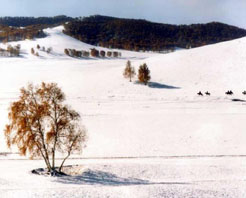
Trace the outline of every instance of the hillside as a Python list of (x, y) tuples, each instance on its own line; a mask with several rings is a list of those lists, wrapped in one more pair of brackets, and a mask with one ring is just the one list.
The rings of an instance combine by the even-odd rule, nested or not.
[[(141, 53), (122, 50), (122, 58), (100, 58), (78, 59), (69, 57), (64, 54), (64, 48), (71, 48), (81, 50), (87, 50), (94, 46), (83, 43), (62, 33), (62, 27), (44, 30), (48, 37), (31, 41), (24, 41), (11, 43), (12, 45), (21, 44), (23, 58), (0, 58), (1, 71), (0, 88), (4, 111), (0, 113), (4, 115), (0, 122), (2, 128), (7, 118), (6, 110), (11, 99), (17, 97), (19, 88), (30, 82), (38, 83), (44, 81), (48, 82), (52, 81), (57, 82), (68, 96), (69, 102), (82, 113), (85, 123), (90, 133), (90, 142), (85, 154), (89, 156), (163, 155), (196, 154), (207, 154), (240, 153), (244, 151), (244, 142), (232, 137), (229, 131), (233, 126), (230, 122), (224, 123), (224, 116), (216, 116), (228, 112), (245, 112), (237, 104), (230, 102), (232, 98), (244, 99), (242, 93), (246, 88), (246, 71), (244, 66), (246, 42), (245, 38), (173, 53), (164, 55), (152, 53)], [(217, 127), (226, 124), (228, 130), (218, 129), (217, 133), (221, 134), (221, 142), (228, 136), (232, 139), (228, 144), (223, 144), (221, 150), (212, 146), (208, 149), (204, 149), (205, 144), (199, 137), (199, 125), (204, 126), (204, 120), (195, 115), (200, 112), (207, 112), (210, 117), (205, 117), (208, 122), (218, 121)], [(136, 83), (130, 84), (122, 75), (127, 59), (131, 60), (137, 72), (139, 65), (146, 62), (151, 70), (151, 82), (149, 87), (143, 86)], [(53, 52), (48, 54), (39, 50), (39, 58), (30, 54), (30, 49), (38, 45), (48, 47), (53, 47)], [(197, 97), (197, 91), (210, 91), (212, 95), (208, 97)], [(177, 118), (181, 126), (179, 127), (171, 127), (165, 123), (175, 123)], [(224, 92), (231, 89), (234, 91), (234, 96), (226, 96)], [(180, 142), (180, 138), (189, 142), (184, 149)], [(196, 126), (185, 125), (192, 120), (196, 120)], [(100, 137), (111, 143), (107, 147), (104, 142), (100, 142)], [(193, 135), (198, 138), (190, 142), (188, 137)], [(239, 122), (237, 134), (244, 128)], [(104, 128), (103, 133), (99, 133), (98, 124)], [(225, 149), (237, 143), (236, 148)], [(172, 150), (172, 144), (178, 145), (176, 149)], [(184, 131), (179, 138), (180, 128)], [(137, 140), (139, 135), (143, 137), (141, 141)], [(105, 147), (100, 152), (98, 147)], [(242, 113), (237, 115), (241, 120)], [(192, 112), (192, 116), (184, 112)], [(197, 111), (190, 110), (197, 107)], [(210, 134), (214, 136), (214, 129)], [(4, 142), (1, 149), (5, 149)], [(129, 137), (132, 141), (127, 143)], [(228, 110), (226, 105), (231, 106)], [(154, 134), (148, 133), (153, 130)], [(130, 146), (125, 148), (126, 143)], [(169, 116), (172, 111), (173, 116)], [(116, 130), (120, 126), (121, 130)], [(171, 137), (166, 140), (166, 136)], [(98, 49), (107, 49), (96, 47)]]
[(110, 17), (95, 15), (96, 16), (87, 17), (78, 19), (65, 24), (65, 28), (64, 33), (80, 40), (86, 43), (107, 47), (124, 49), (137, 51), (142, 50), (153, 51), (172, 50), (176, 48), (183, 48), (198, 47), (206, 45), (234, 39), (246, 36), (246, 30), (225, 24), (214, 22), (206, 24), (180, 25), (173, 25), (149, 22), (145, 20), (125, 19)]
[(28, 39), (42, 38), (46, 36), (43, 31), (43, 29), (60, 25), (66, 22), (74, 20), (73, 18), (61, 15), (62, 16), (48, 17), (40, 17), (34, 18), (36, 17), (0, 17), (0, 42), (6, 43), (7, 42), (14, 41), (18, 41)]
[[(234, 40), (187, 50), (181, 50), (167, 54), (135, 52), (124, 50), (119, 50), (123, 56), (119, 58), (72, 58), (64, 54), (64, 49), (69, 48), (79, 50), (86, 50), (93, 48), (100, 50), (113, 50), (91, 45), (79, 41), (63, 33), (64, 28), (61, 26), (42, 30), (47, 36), (43, 38), (0, 44), (1, 49), (9, 45), (21, 45), (21, 57), (0, 57), (0, 131), (4, 131), (4, 127), (8, 122), (9, 104), (17, 100), (21, 87), (25, 86), (30, 82), (37, 84), (41, 82), (56, 82), (66, 94), (66, 102), (79, 112), (82, 118), (82, 122), (87, 128), (89, 137), (87, 145), (82, 155), (73, 155), (66, 165), (74, 165), (76, 170), (81, 169), (82, 173), (74, 176), (52, 177), (38, 176), (30, 173), (31, 169), (45, 167), (43, 160), (29, 160), (24, 156), (19, 156), (15, 147), (9, 150), (6, 145), (4, 133), (0, 133), (0, 195), (7, 198), (11, 197), (15, 198), (24, 197), (36, 198), (45, 197), (100, 197), (104, 198), (113, 197), (124, 198), (128, 197), (159, 198), (168, 197), (198, 198), (236, 197), (245, 198), (245, 179), (246, 175), (245, 156), (246, 129), (245, 122), (246, 109), (245, 104), (246, 97), (241, 93), (246, 87), (246, 69), (245, 65), (246, 57), (246, 37)], [(128, 59), (137, 71), (140, 64), (147, 63), (151, 72), (151, 80), (148, 86), (138, 84), (136, 76), (131, 84), (122, 74)], [(36, 48), (37, 44), (41, 46), (54, 48), (50, 54)], [(198, 96), (197, 91), (210, 91), (212, 96)], [(35, 56), (30, 53), (31, 47), (39, 52), (40, 56)], [(224, 92), (230, 89), (234, 91), (234, 96), (227, 96)], [(232, 99), (242, 100), (234, 103)], [(57, 164), (62, 162), (58, 159)]]

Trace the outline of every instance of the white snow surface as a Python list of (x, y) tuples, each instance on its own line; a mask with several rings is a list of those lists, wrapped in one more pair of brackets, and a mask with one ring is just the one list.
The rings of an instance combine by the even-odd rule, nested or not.
[[(10, 103), (18, 99), (19, 89), (29, 82), (36, 84), (43, 82), (56, 82), (66, 94), (68, 103), (81, 114), (83, 123), (88, 131), (89, 140), (82, 156), (75, 156), (66, 164), (78, 164), (85, 167), (85, 171), (81, 176), (60, 178), (53, 178), (33, 175), (29, 172), (35, 168), (44, 167), (43, 162), (38, 160), (32, 161), (24, 157), (19, 157), (16, 150), (8, 151), (2, 131), (0, 135), (0, 153), (11, 152), (15, 154), (0, 155), (0, 197), (159, 197), (185, 197), (189, 198), (232, 197), (245, 197), (246, 157), (246, 127), (245, 123), (246, 115), (246, 96), (242, 95), (242, 91), (246, 90), (246, 38), (221, 43), (188, 50), (181, 50), (168, 54), (142, 53), (119, 50), (122, 54), (122, 58), (96, 58), (80, 59), (68, 57), (64, 53), (65, 48), (85, 50), (95, 47), (81, 42), (62, 33), (62, 26), (46, 30), (48, 37), (32, 41), (28, 40), (10, 43), (14, 45), (21, 44), (22, 57), (16, 58), (0, 58), (0, 130), (4, 131), (4, 127), (8, 122), (7, 114)], [(127, 60), (131, 60), (136, 72), (140, 64), (147, 63), (151, 73), (151, 81), (148, 87), (137, 83), (137, 77), (131, 84), (122, 74)], [(32, 56), (30, 52), (32, 47), (36, 49), (37, 44), (46, 48), (53, 47), (51, 54), (39, 51), (40, 57)], [(197, 91), (210, 91), (212, 96), (198, 96)], [(228, 96), (224, 94), (228, 90), (233, 90), (234, 96)], [(232, 99), (241, 99), (234, 103)], [(97, 49), (114, 50), (97, 47)]]

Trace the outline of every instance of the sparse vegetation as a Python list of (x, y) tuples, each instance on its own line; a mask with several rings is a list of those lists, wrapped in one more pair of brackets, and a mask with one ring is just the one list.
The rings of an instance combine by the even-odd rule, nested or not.
[(8, 44), (7, 49), (4, 49), (0, 48), (0, 56), (9, 57), (16, 57), (20, 55), (20, 53), (21, 45), (19, 44), (15, 46), (9, 45)]

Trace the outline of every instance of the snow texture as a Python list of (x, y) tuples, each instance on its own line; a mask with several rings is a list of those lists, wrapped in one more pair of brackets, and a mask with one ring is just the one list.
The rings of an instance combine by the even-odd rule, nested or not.
[[(44, 163), (38, 160), (32, 161), (18, 155), (16, 148), (10, 151), (7, 149), (3, 133), (0, 134), (0, 197), (75, 197), (125, 197), (184, 198), (245, 197), (246, 157), (246, 128), (245, 121), (246, 108), (245, 103), (246, 97), (242, 93), (246, 88), (246, 38), (231, 41), (188, 50), (180, 50), (170, 54), (142, 53), (119, 50), (122, 54), (122, 58), (72, 58), (64, 55), (64, 48), (70, 48), (80, 50), (88, 50), (96, 46), (88, 45), (63, 34), (61, 26), (46, 30), (48, 37), (32, 41), (28, 40), (10, 43), (14, 45), (21, 44), (22, 56), (17, 58), (0, 58), (0, 130), (3, 131), (4, 127), (8, 122), (7, 114), (10, 103), (17, 100), (20, 88), (31, 82), (35, 84), (42, 82), (56, 82), (66, 94), (68, 104), (78, 110), (88, 131), (89, 140), (82, 156), (74, 156), (65, 164), (77, 164), (85, 168), (80, 175), (55, 178), (34, 175), (30, 173), (31, 169), (45, 167)], [(137, 72), (139, 65), (146, 62), (151, 72), (151, 81), (148, 86), (140, 85), (135, 77), (133, 84), (123, 77), (123, 72), (127, 60), (131, 61)], [(40, 57), (33, 56), (30, 52), (32, 47), (36, 49), (37, 44), (46, 48), (52, 47), (53, 51), (49, 54), (38, 50)], [(198, 91), (204, 92), (209, 91), (211, 96), (197, 96)], [(228, 90), (232, 90), (235, 94), (230, 96), (224, 94)], [(104, 48), (96, 47), (98, 49), (110, 50)]]

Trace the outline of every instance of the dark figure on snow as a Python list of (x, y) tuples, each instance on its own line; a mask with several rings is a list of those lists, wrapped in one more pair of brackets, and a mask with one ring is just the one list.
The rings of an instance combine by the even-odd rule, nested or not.
[(204, 93), (207, 95), (210, 96), (211, 95), (208, 91)]
[(197, 94), (197, 95), (202, 96), (204, 95), (202, 94), (200, 90)]
[(231, 90), (227, 90), (229, 91), (225, 92), (226, 95), (233, 95), (233, 92)]

